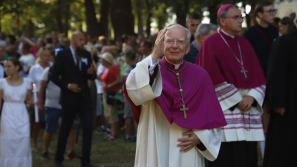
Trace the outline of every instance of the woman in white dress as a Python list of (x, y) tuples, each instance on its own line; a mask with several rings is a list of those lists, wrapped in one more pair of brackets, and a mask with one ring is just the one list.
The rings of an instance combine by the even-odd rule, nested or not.
[(10, 58), (5, 61), (4, 65), (5, 71), (9, 77), (0, 79), (0, 109), (2, 104), (2, 97), (4, 101), (2, 109), (1, 119), (0, 126), (0, 167), (32, 167), (32, 161), (30, 141), (30, 125), (29, 118), (25, 103), (32, 105), (34, 104), (31, 98), (32, 90), (32, 86), (30, 80), (23, 78), (19, 76), (18, 72), (22, 70), (20, 63), (16, 58)]

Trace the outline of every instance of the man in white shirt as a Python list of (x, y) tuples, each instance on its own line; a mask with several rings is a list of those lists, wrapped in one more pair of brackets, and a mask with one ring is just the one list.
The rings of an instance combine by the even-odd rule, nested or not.
[(33, 67), (35, 60), (34, 56), (30, 53), (30, 45), (26, 43), (24, 43), (22, 47), (22, 55), (19, 60), (20, 60), (23, 66), (24, 77), (25, 76), (27, 76), (29, 71), (32, 65)]
[[(49, 158), (48, 154), (48, 150), (50, 146), (52, 135), (54, 133), (55, 133), (58, 127), (58, 119), (59, 119), (61, 115), (62, 109), (61, 105), (59, 103), (60, 93), (61, 91), (59, 87), (51, 81), (49, 79), (49, 73), (50, 67), (48, 67), (42, 72), (41, 79), (39, 88), (38, 101), (38, 109), (43, 112), (45, 108), (46, 126), (43, 137), (43, 146), (42, 156), (43, 160), (48, 160)], [(74, 153), (73, 149), (74, 145), (74, 131), (73, 129), (75, 125), (74, 123), (73, 125), (69, 135), (67, 143), (68, 147), (68, 155), (67, 160), (74, 159), (80, 159), (80, 157)], [(45, 104), (44, 101), (44, 97), (45, 99)]]

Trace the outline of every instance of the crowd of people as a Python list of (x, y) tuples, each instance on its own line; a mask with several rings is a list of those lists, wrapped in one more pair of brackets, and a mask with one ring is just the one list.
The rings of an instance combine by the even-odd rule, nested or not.
[[(32, 159), (31, 150), (39, 152), (44, 160), (49, 160), (49, 152), (56, 152), (55, 159), (56, 167), (62, 167), (63, 157), (67, 145), (67, 159), (80, 160), (83, 167), (94, 167), (90, 162), (90, 152), (93, 132), (104, 134), (106, 140), (111, 142), (118, 139), (118, 130), (124, 126), (125, 136), (122, 142), (137, 142), (139, 128), (134, 118), (137, 110), (141, 110), (127, 96), (135, 96), (125, 89), (126, 79), (139, 62), (147, 61), (159, 46), (159, 41), (164, 40), (164, 45), (176, 46), (181, 49), (185, 42), (180, 40), (171, 40), (161, 36), (162, 32), (145, 37), (134, 33), (122, 35), (113, 40), (103, 36), (92, 38), (80, 32), (73, 32), (71, 39), (59, 34), (54, 31), (44, 37), (36, 39), (27, 37), (23, 34), (19, 39), (14, 35), (6, 35), (0, 31), (0, 106), (1, 110), (0, 137), (0, 166), (32, 167)], [(199, 65), (207, 71), (215, 87), (215, 91), (228, 125), (221, 128), (222, 134), (222, 141), (221, 150), (216, 161), (206, 163), (209, 167), (226, 166), (240, 166), (253, 167), (257, 166), (257, 142), (261, 142), (261, 150), (265, 165), (270, 167), (279, 162), (272, 163), (276, 155), (266, 150), (272, 150), (281, 152), (282, 148), (273, 137), (277, 137), (272, 132), (281, 134), (280, 130), (275, 132), (277, 118), (270, 110), (278, 108), (276, 112), (282, 116), (289, 112), (284, 109), (279, 109), (283, 104), (276, 106), (274, 94), (265, 91), (267, 85), (267, 91), (275, 90), (274, 84), (269, 85), (269, 81), (276, 80), (272, 69), (276, 68), (274, 63), (278, 58), (272, 60), (268, 59), (272, 53), (272, 47), (277, 53), (277, 47), (281, 40), (280, 36), (296, 32), (293, 15), (280, 19), (275, 17), (277, 11), (270, 2), (259, 2), (254, 10), (257, 20), (254, 25), (243, 31), (241, 27), (244, 19), (235, 5), (222, 6), (218, 12), (218, 25), (201, 23), (201, 16), (196, 13), (191, 13), (187, 19), (186, 24), (189, 41), (189, 47), (182, 60)], [(79, 123), (83, 131), (83, 140), (82, 157), (74, 152), (75, 131)], [(57, 150), (51, 148), (52, 137), (59, 130)], [(43, 147), (37, 144), (40, 129), (44, 124)], [(151, 86), (156, 76), (154, 70), (150, 69), (149, 73), (152, 81)], [(37, 100), (32, 97), (32, 84), (37, 91)], [(196, 146), (201, 150), (208, 147), (201, 139), (202, 145)], [(180, 28), (175, 25), (163, 32), (172, 31)], [(153, 57), (150, 67), (155, 66), (157, 57)], [(159, 61), (166, 65), (170, 66), (168, 59)], [(270, 137), (264, 151), (266, 134)], [(143, 98), (143, 94), (135, 93), (136, 98)], [(239, 72), (235, 72), (238, 62), (240, 66)], [(274, 123), (270, 126), (268, 121), (273, 118)], [(138, 158), (137, 164), (141, 166), (142, 161)], [(243, 110), (250, 114), (241, 114)], [(38, 114), (34, 111), (37, 105)], [(265, 159), (264, 153), (270, 156)], [(230, 58), (226, 58), (228, 54), (232, 54)], [(160, 108), (165, 112), (159, 101)], [(120, 119), (125, 123), (120, 125)], [(241, 33), (243, 37), (236, 37)], [(32, 144), (30, 139), (31, 132)], [(148, 124), (146, 128), (152, 125)]]

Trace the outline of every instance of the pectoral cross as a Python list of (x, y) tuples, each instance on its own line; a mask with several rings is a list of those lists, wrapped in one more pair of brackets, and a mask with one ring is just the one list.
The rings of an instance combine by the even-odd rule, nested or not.
[(243, 65), (242, 68), (241, 72), (244, 73), (245, 78), (247, 78), (247, 75), (246, 74), (248, 71), (244, 69)]
[(179, 110), (184, 112), (184, 119), (187, 119), (186, 110), (190, 110), (187, 108), (186, 109), (184, 104), (183, 103), (183, 108), (179, 108), (181, 109)]

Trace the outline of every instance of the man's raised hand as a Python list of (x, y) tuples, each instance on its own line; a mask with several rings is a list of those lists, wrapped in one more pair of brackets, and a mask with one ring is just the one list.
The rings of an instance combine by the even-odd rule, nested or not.
[(164, 29), (162, 29), (158, 34), (155, 42), (154, 49), (152, 53), (152, 57), (153, 63), (156, 63), (158, 59), (162, 57), (163, 55), (163, 50), (162, 46), (165, 36), (165, 34), (167, 30), (166, 28)]
[(187, 131), (182, 134), (185, 136), (190, 136), (187, 138), (181, 138), (177, 140), (180, 142), (182, 142), (178, 144), (177, 147), (183, 147), (180, 150), (180, 152), (186, 152), (188, 151), (197, 145), (201, 143), (200, 139), (199, 139), (195, 133), (191, 130)]

